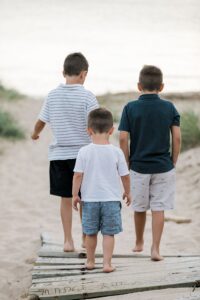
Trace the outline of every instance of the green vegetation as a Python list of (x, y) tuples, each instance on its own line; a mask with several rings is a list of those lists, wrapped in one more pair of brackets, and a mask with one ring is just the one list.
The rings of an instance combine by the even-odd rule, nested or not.
[(184, 151), (197, 146), (200, 145), (200, 121), (198, 115), (196, 114), (192, 111), (188, 112), (186, 112), (182, 113), (181, 117), (181, 121), (182, 141), (182, 151)]
[(21, 99), (25, 97), (24, 95), (19, 93), (17, 90), (4, 87), (0, 82), (0, 98), (4, 100), (16, 100)]
[[(181, 120), (182, 142), (182, 151), (184, 151), (200, 145), (200, 119), (197, 113), (192, 112), (194, 111), (187, 112), (183, 112), (181, 115)], [(127, 103), (132, 99), (137, 99), (139, 93), (133, 92), (129, 92), (125, 93), (109, 94), (102, 95), (97, 97), (101, 106), (108, 108), (113, 114), (114, 122), (117, 123), (119, 122), (123, 107)], [(174, 100), (179, 100), (188, 102), (188, 100), (199, 101), (200, 97), (200, 93), (196, 92), (197, 93), (174, 93), (162, 94), (163, 98)]]
[(12, 116), (12, 115), (7, 112), (1, 111), (0, 109), (0, 137), (2, 137), (12, 139), (14, 140), (26, 138), (23, 130), (21, 129)]
[[(18, 124), (18, 123), (9, 112), (3, 110), (0, 105), (0, 137), (5, 138), (11, 139), (12, 140), (16, 140), (25, 138), (25, 134), (23, 130)], [(5, 87), (0, 83), (0, 99), (2, 104), (8, 102), (8, 101), (12, 102), (14, 100), (18, 100), (24, 98), (25, 96), (21, 94), (17, 91), (14, 89), (7, 88)], [(10, 104), (8, 105), (12, 105), (14, 104)]]
[(118, 93), (114, 94), (108, 93), (97, 97), (100, 104), (100, 106), (105, 107), (111, 111), (113, 115), (114, 122), (117, 123), (119, 122), (121, 116), (122, 110), (125, 104), (129, 102), (131, 99), (135, 99), (137, 98), (137, 94), (134, 92), (127, 93), (129, 92), (125, 93)]

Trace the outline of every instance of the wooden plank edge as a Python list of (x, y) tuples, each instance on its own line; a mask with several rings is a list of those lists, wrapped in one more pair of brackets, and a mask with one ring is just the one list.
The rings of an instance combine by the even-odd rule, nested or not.
[[(41, 248), (38, 252), (38, 256), (41, 257), (54, 257), (73, 258), (86, 258), (87, 256), (86, 252), (71, 252), (51, 251), (47, 249)], [(140, 254), (115, 254), (114, 253), (113, 258), (150, 258), (150, 255)], [(198, 254), (182, 254), (172, 255), (166, 254), (168, 255), (163, 255), (163, 257), (168, 258), (172, 257), (176, 258), (183, 257), (200, 257), (200, 255)], [(95, 257), (98, 258), (102, 258), (104, 254), (96, 253)]]
[(36, 294), (31, 294), (31, 288), (30, 291), (30, 296), (39, 297), (35, 299), (55, 300), (55, 299), (59, 300), (63, 300), (88, 299), (99, 297), (111, 296), (128, 294), (133, 293), (151, 291), (159, 290), (163, 290), (171, 288), (185, 288), (187, 287), (194, 288), (196, 281), (188, 281), (190, 282), (172, 284), (164, 285), (152, 286), (142, 287), (138, 287), (121, 290), (122, 289), (106, 291), (101, 291), (88, 293), (84, 293), (67, 295), (45, 295), (39, 296)]

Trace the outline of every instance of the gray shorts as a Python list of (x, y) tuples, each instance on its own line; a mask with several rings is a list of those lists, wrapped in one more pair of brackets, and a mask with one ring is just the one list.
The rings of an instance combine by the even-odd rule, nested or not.
[(133, 201), (132, 202), (132, 207), (134, 211), (141, 212), (151, 209), (153, 211), (157, 211), (170, 210), (174, 208), (175, 188), (175, 179), (176, 181), (175, 169), (173, 169), (168, 172), (161, 173), (157, 174), (143, 174), (130, 170), (131, 181), (131, 189)]
[(95, 202), (87, 202), (83, 201), (82, 204), (82, 222), (83, 232), (87, 235), (92, 235), (97, 234), (100, 230), (103, 235), (113, 235), (117, 234), (122, 231), (121, 210), (121, 202), (119, 201)]

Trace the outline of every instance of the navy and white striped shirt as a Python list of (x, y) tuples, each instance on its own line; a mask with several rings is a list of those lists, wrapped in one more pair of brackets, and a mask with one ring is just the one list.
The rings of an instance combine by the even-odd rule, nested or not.
[(83, 146), (91, 142), (89, 137), (86, 131), (87, 127), (87, 117), (90, 111), (99, 107), (96, 97), (91, 92), (87, 90), (80, 84), (60, 84), (57, 88), (51, 91), (48, 95), (39, 114), (39, 119), (44, 122), (49, 124), (52, 130), (54, 138), (53, 142), (49, 145), (49, 153), (48, 157), (50, 161), (56, 160), (76, 159), (79, 149)]

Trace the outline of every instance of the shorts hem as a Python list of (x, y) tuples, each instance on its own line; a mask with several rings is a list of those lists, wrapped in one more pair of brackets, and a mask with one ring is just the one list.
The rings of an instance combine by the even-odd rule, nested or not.
[(104, 235), (113, 236), (117, 234), (118, 234), (124, 230), (119, 230), (117, 231), (113, 232), (115, 233), (111, 232), (113, 233), (109, 232), (105, 232), (101, 231), (101, 234)]
[(97, 235), (99, 231), (91, 233), (87, 233), (87, 232), (83, 230), (83, 232), (84, 234), (89, 236), (93, 235)]
[(145, 212), (149, 210), (154, 211), (163, 211), (174, 210), (174, 206), (173, 208), (149, 208), (145, 209), (141, 210), (143, 209), (138, 209), (132, 208), (133, 211), (138, 212)]
[(158, 208), (160, 209), (154, 208), (150, 208), (151, 211), (165, 211), (172, 210), (175, 208)]
[(133, 211), (138, 212), (145, 212), (149, 210), (151, 208), (143, 209), (138, 209), (132, 208)]
[(64, 192), (62, 192), (50, 191), (50, 195), (59, 196), (59, 197), (72, 198), (72, 194), (67, 194)]

